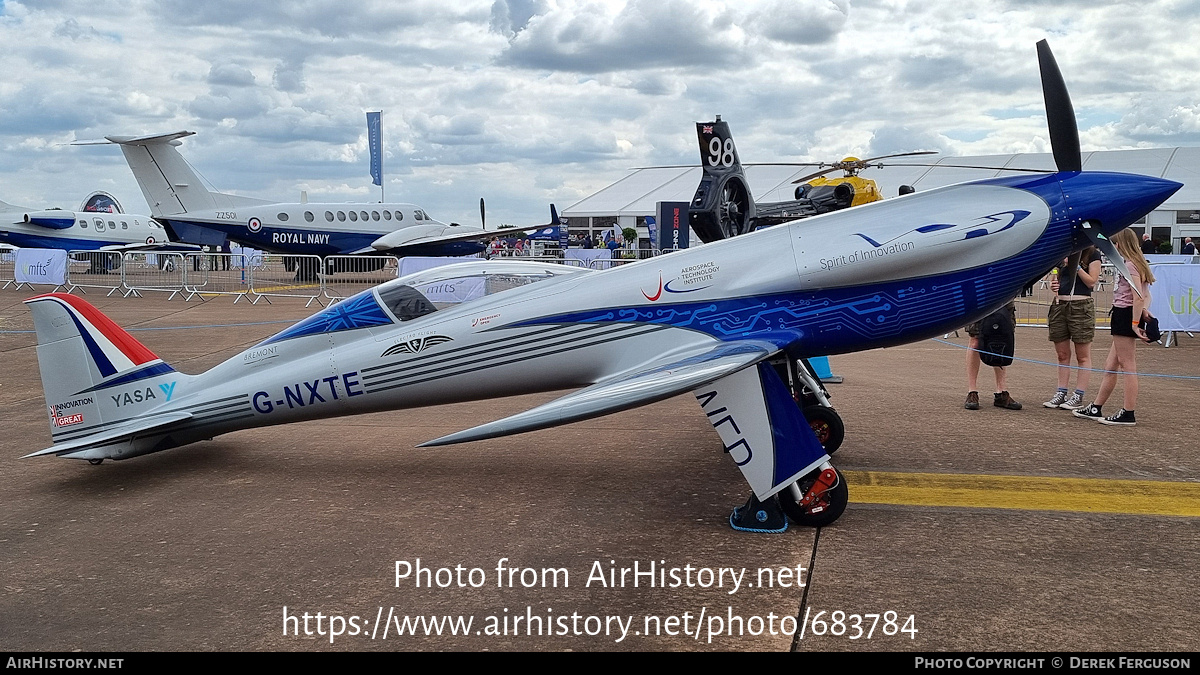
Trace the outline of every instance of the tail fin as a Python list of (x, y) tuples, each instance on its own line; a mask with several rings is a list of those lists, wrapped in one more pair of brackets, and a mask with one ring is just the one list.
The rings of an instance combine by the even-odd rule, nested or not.
[(689, 225), (705, 243), (744, 234), (754, 229), (755, 205), (728, 126), (718, 115), (715, 121), (696, 123), (703, 170), (703, 176), (690, 206)]
[(141, 415), (169, 401), (174, 394), (176, 381), (189, 377), (179, 373), (94, 307), (82, 299), (68, 294), (52, 293), (25, 300), (32, 312), (38, 341), (37, 352), (52, 436), (56, 443), (87, 435), (126, 419)]
[(235, 208), (243, 205), (266, 203), (262, 201), (208, 190), (199, 176), (175, 148), (181, 144), (179, 139), (194, 135), (193, 131), (180, 131), (175, 133), (138, 137), (110, 136), (105, 139), (119, 145), (151, 209), (151, 215), (156, 218), (191, 212)]

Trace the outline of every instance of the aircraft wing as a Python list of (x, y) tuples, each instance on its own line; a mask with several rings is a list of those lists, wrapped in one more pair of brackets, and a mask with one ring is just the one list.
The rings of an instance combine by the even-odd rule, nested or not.
[(512, 416), (424, 443), (417, 447), (435, 446), (487, 439), (560, 425), (628, 409), (668, 398), (722, 378), (765, 359), (779, 351), (773, 344), (756, 341), (742, 341), (734, 343), (722, 343), (706, 351), (689, 357), (652, 363), (635, 371), (604, 380), (543, 405)]
[(395, 230), (375, 240), (369, 247), (361, 252), (384, 253), (417, 245), (440, 244), (462, 241), (470, 241), (499, 236), (498, 231), (491, 231), (473, 227), (458, 225), (432, 224), (428, 225), (414, 225)]
[(126, 252), (180, 252), (182, 253), (203, 251), (203, 247), (198, 245), (172, 242), (161, 242), (153, 244), (139, 243), (120, 244), (104, 246), (97, 250), (103, 251)]
[(193, 417), (191, 412), (174, 412), (132, 419), (125, 423), (75, 440), (57, 444), (51, 447), (23, 456), (23, 458), (54, 454), (62, 454), (106, 445), (126, 439), (140, 433), (157, 430), (177, 424)]
[(494, 237), (509, 237), (519, 234), (531, 235), (541, 230), (559, 225), (559, 218), (555, 206), (551, 204), (550, 209), (551, 219), (549, 224), (526, 227), (521, 227), (490, 230), (454, 224), (448, 225), (440, 224), (414, 225), (398, 229), (383, 236), (371, 243), (370, 247), (354, 252), (352, 254), (375, 253), (387, 253), (400, 250), (406, 247), (479, 240)]

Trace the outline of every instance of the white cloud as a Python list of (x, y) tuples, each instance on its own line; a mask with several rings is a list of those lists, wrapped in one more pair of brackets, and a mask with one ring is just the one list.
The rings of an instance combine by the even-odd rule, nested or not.
[(331, 1), (249, 5), (231, 0), (200, 3), (177, 0), (44, 0), (0, 4), (0, 39), (7, 47), (0, 93), (0, 199), (32, 205), (73, 204), (105, 181), (128, 208), (144, 210), (141, 193), (116, 149), (57, 146), (70, 139), (191, 129), (200, 132), (182, 145), (183, 155), (220, 189), (264, 198), (295, 199), (302, 188), (336, 201), (374, 197), (366, 156), (364, 111), (383, 109), (388, 189), (446, 219), (476, 222), (479, 195), (488, 199), (489, 222), (542, 222), (551, 200), (561, 208), (623, 176), (630, 166), (697, 161), (693, 122), (721, 114), (730, 122), (745, 161), (818, 161), (915, 149), (939, 149), (944, 155), (1044, 151), (1047, 147), (1033, 42), (1049, 36), (1074, 99), (1085, 149), (1199, 144), (1200, 45), (1192, 37), (1196, 5), (1167, 0), (1142, 3), (1133, 21), (1127, 5), (1017, 1), (999, 3), (892, 0), (493, 0), (338, 3)]

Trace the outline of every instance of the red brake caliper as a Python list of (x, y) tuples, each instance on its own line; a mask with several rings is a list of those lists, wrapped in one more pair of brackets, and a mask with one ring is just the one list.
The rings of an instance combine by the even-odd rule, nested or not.
[(823, 498), (824, 494), (835, 486), (838, 480), (837, 472), (831, 468), (824, 469), (798, 504), (809, 513), (814, 514), (823, 511), (827, 505), (827, 501)]

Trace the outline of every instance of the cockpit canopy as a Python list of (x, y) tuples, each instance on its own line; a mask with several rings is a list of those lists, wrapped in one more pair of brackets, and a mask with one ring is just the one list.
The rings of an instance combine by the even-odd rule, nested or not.
[(261, 344), (267, 344), (317, 334), (338, 332), (368, 328), (412, 320), (451, 306), (553, 278), (589, 272), (585, 269), (556, 264), (525, 261), (484, 261), (480, 260), (437, 267), (414, 273), (358, 293), (296, 324)]
[(586, 269), (551, 263), (542, 263), (526, 261), (473, 261), (436, 267), (412, 273), (377, 287), (381, 295), (390, 292), (394, 286), (407, 286), (416, 291), (439, 309), (484, 297), (500, 292), (561, 276), (586, 273)]

